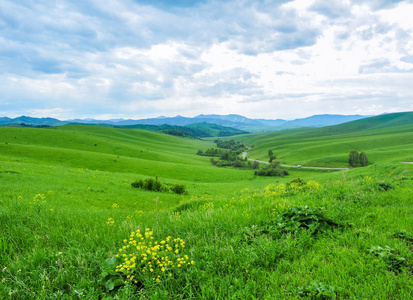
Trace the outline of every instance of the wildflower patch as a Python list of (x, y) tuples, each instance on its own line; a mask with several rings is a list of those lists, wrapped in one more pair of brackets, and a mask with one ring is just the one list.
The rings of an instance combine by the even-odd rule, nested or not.
[(129, 282), (146, 286), (175, 279), (189, 268), (195, 263), (189, 256), (189, 251), (186, 247), (185, 241), (180, 238), (173, 238), (169, 236), (160, 241), (156, 241), (153, 236), (153, 232), (147, 227), (144, 232), (137, 230), (132, 232), (129, 238), (124, 240), (124, 245), (116, 256), (121, 263), (116, 266), (115, 272), (120, 273), (124, 279), (125, 284)]

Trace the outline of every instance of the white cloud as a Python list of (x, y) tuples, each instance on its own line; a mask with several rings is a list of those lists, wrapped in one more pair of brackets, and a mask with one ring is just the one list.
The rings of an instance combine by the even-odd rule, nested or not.
[(369, 111), (380, 113), (396, 109), (405, 110), (410, 109), (413, 47), (413, 23), (410, 18), (413, 8), (412, 1), (386, 1), (382, 0), (356, 1), (279, 1), (277, 5), (270, 1), (202, 1), (189, 6), (175, 6), (169, 10), (168, 2), (153, 7), (148, 1), (143, 5), (130, 0), (114, 1), (57, 2), (19, 3), (5, 0), (0, 3), (0, 106), (5, 115), (38, 113), (48, 113), (52, 116), (80, 116), (153, 117), (159, 115), (193, 115), (203, 113), (238, 113), (248, 116), (274, 118), (291, 118), (323, 113), (352, 113), (351, 107), (364, 107), (358, 103), (365, 101)]

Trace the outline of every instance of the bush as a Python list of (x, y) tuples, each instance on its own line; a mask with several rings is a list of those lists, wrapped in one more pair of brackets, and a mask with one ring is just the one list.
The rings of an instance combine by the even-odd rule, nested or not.
[(358, 152), (354, 150), (349, 153), (349, 158), (348, 162), (350, 166), (355, 167), (357, 166), (358, 162), (359, 156)]
[(178, 194), (185, 194), (187, 193), (184, 185), (180, 184), (176, 184), (171, 187), (170, 189), (164, 185), (156, 178), (155, 180), (150, 178), (149, 179), (141, 180), (135, 180), (137, 181), (131, 183), (131, 187), (138, 188), (150, 191), (161, 192), (166, 192), (170, 190), (175, 193)]
[(303, 207), (292, 207), (281, 215), (275, 221), (278, 231), (282, 234), (292, 232), (290, 233), (295, 233), (299, 230), (306, 230), (310, 232), (314, 235), (325, 231), (334, 228), (343, 226), (331, 218), (326, 217), (322, 208), (313, 208), (305, 206)]
[(176, 184), (174, 185), (169, 189), (173, 192), (180, 195), (187, 194), (187, 192), (185, 186), (186, 185), (180, 184)]
[(288, 171), (284, 169), (276, 168), (277, 169), (269, 168), (267, 169), (262, 169), (254, 172), (254, 175), (259, 176), (275, 176), (282, 177), (288, 175), (289, 175)]
[(393, 188), (393, 186), (391, 184), (387, 183), (379, 183), (378, 186), (379, 191), (385, 191), (392, 190)]
[(368, 165), (368, 159), (366, 154), (364, 153), (366, 152), (361, 152), (359, 156), (359, 158), (360, 164), (364, 167)]
[(279, 167), (281, 167), (281, 162), (278, 160), (273, 160), (270, 165), (267, 166), (260, 170), (255, 171), (254, 174), (254, 175), (261, 176), (275, 176), (282, 177), (288, 175), (289, 175), (288, 171)]

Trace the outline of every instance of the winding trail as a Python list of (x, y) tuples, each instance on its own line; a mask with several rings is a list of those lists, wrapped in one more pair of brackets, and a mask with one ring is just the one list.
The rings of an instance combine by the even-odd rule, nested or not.
[(404, 164), (413, 164), (413, 162), (401, 162)]
[[(293, 168), (310, 169), (330, 170), (349, 170), (349, 168), (341, 168), (323, 167), (308, 167), (299, 165), (295, 166), (291, 165), (280, 165), (283, 167)], [(247, 160), (250, 161), (266, 164), (269, 164), (269, 162), (248, 158)], [(242, 154), (242, 158), (245, 159), (247, 155), (247, 152), (243, 152)], [(412, 164), (413, 164), (413, 163), (409, 163)]]

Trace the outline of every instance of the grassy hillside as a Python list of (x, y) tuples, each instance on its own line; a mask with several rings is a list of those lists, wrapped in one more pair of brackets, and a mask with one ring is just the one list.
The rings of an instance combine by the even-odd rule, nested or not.
[[(2, 277), (0, 285), (0, 298), (9, 299), (316, 299), (409, 299), (413, 297), (412, 267), (413, 263), (413, 217), (411, 213), (413, 194), (413, 165), (391, 164), (410, 150), (410, 143), (405, 141), (411, 127), (405, 126), (361, 132), (357, 135), (344, 134), (347, 143), (371, 145), (372, 149), (392, 148), (398, 151), (385, 151), (370, 167), (341, 171), (291, 170), (291, 175), (283, 178), (255, 178), (250, 170), (213, 167), (207, 157), (195, 155), (198, 150), (214, 147), (213, 143), (139, 130), (69, 125), (56, 128), (0, 128), (0, 266)], [(295, 134), (305, 136), (305, 132), (289, 132), (276, 135), (285, 142), (284, 148), (312, 161), (314, 148), (321, 152), (320, 144), (333, 145), (326, 154), (342, 146), (337, 139), (314, 135), (306, 141), (293, 139)], [(169, 192), (157, 193), (132, 188), (130, 183), (136, 179), (156, 177), (165, 185), (186, 184), (189, 195), (177, 195)], [(272, 136), (250, 136), (256, 146), (251, 152), (268, 151)], [(328, 163), (325, 158), (315, 156), (317, 161)], [(378, 143), (381, 137), (386, 144)]]
[(343, 124), (317, 129), (292, 130), (273, 133), (251, 135), (235, 138), (241, 140), (250, 145), (257, 145), (249, 153), (249, 157), (266, 160), (268, 150), (272, 149), (276, 156), (286, 164), (297, 164), (309, 166), (344, 167), (348, 166), (348, 155), (351, 150), (365, 151), (371, 163), (386, 161), (390, 162), (413, 161), (413, 113), (398, 113), (363, 119)]
[[(58, 168), (68, 173), (82, 170), (91, 174), (112, 174), (118, 178), (126, 178), (129, 183), (134, 180), (142, 178), (157, 177), (167, 182), (178, 182), (187, 185), (189, 189), (193, 189), (195, 194), (212, 193), (218, 193), (224, 191), (235, 191), (244, 185), (243, 181), (252, 181), (259, 186), (265, 186), (271, 179), (262, 179), (256, 180), (250, 170), (219, 169), (211, 165), (208, 158), (196, 155), (198, 149), (205, 149), (216, 146), (213, 143), (197, 140), (172, 136), (143, 130), (119, 129), (103, 127), (75, 125), (46, 128), (0, 128), (0, 160), (4, 162), (15, 163), (17, 167), (10, 170), (22, 173), (21, 168), (26, 165), (34, 173), (36, 169)], [(54, 176), (59, 177), (58, 171)]]

